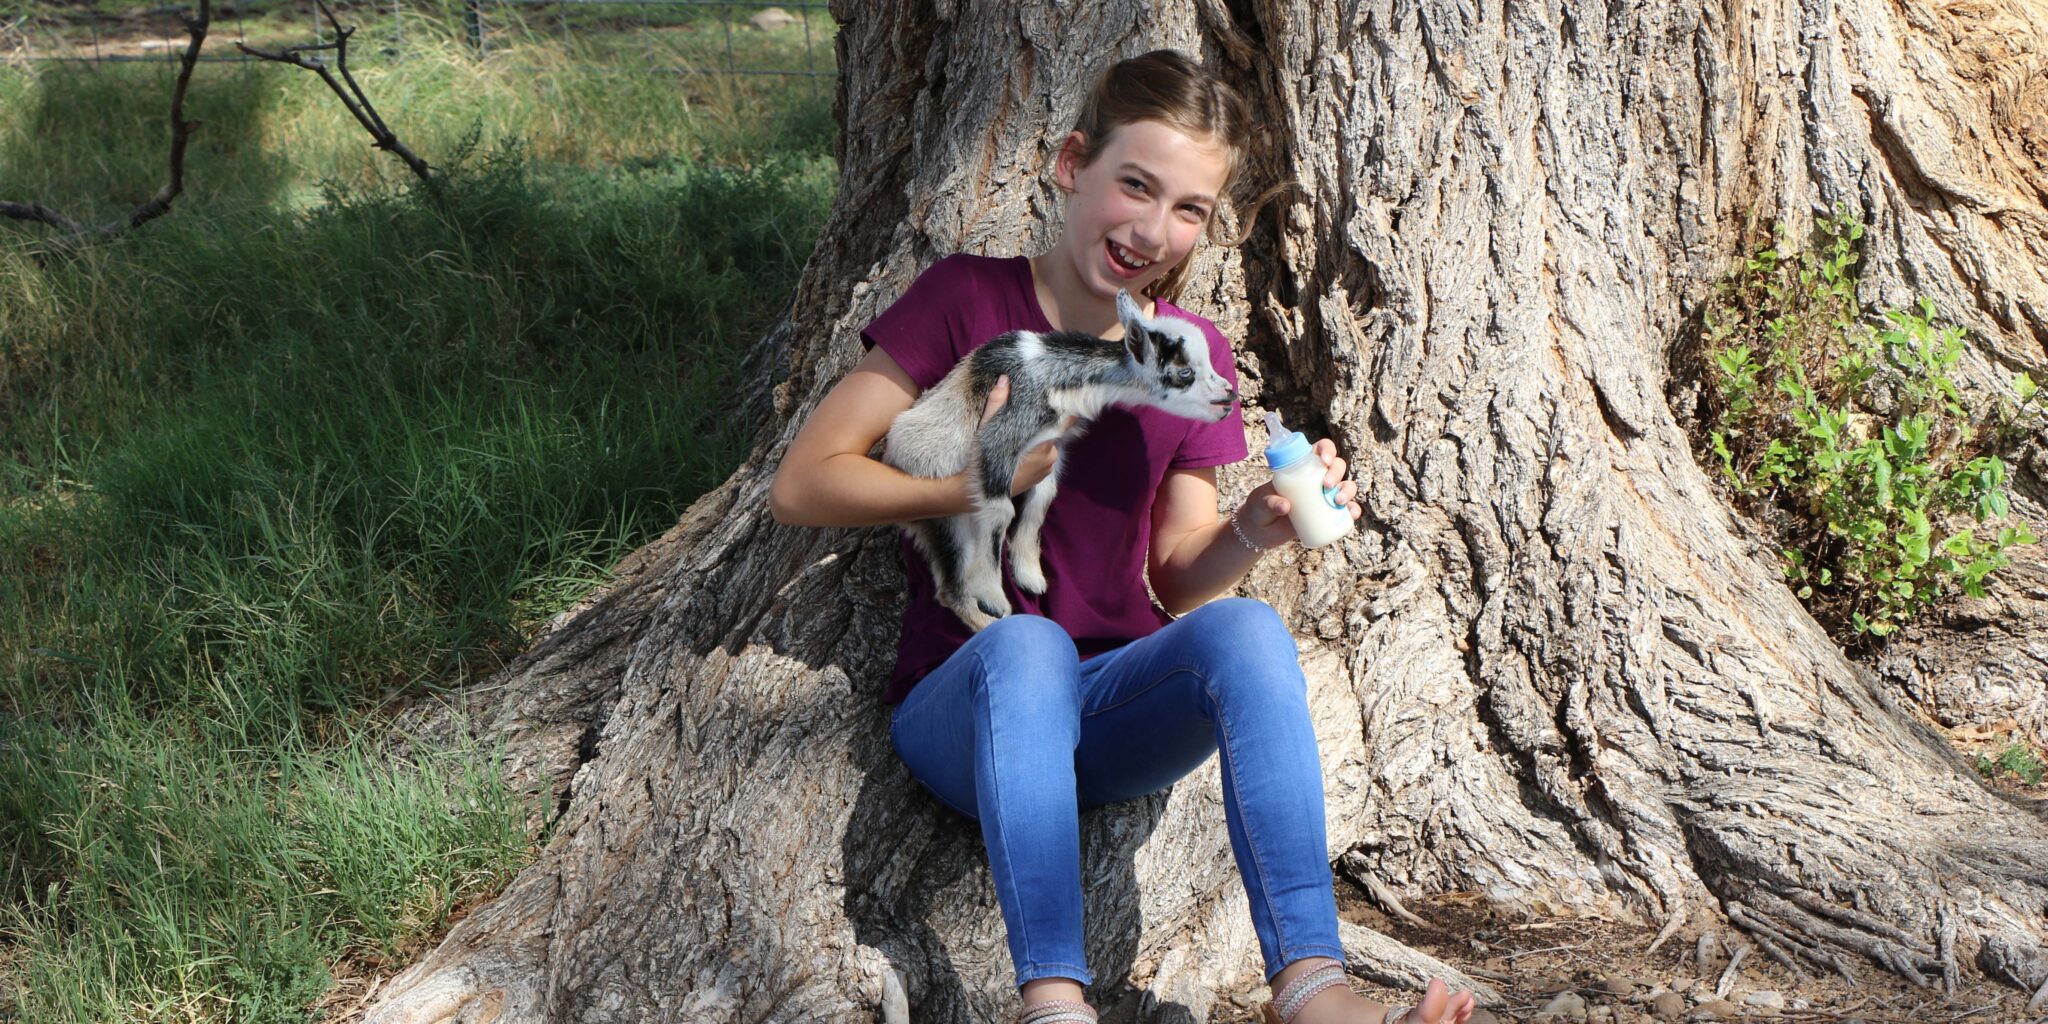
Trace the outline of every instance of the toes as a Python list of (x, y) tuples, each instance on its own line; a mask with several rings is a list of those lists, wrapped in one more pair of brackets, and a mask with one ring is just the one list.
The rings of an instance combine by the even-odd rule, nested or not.
[(1461, 992), (1453, 1001), (1452, 1008), (1454, 1012), (1450, 1019), (1458, 1024), (1463, 1024), (1470, 1019), (1476, 1005), (1476, 1001), (1470, 992)]
[(1440, 1024), (1445, 1018), (1446, 1011), (1451, 1007), (1451, 999), (1446, 985), (1439, 979), (1431, 979), (1424, 997), (1416, 1008), (1416, 1014), (1421, 1020), (1430, 1024)]

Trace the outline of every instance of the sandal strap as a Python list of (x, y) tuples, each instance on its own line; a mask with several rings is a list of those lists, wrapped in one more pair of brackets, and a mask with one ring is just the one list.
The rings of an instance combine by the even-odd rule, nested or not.
[(1333, 963), (1307, 972), (1296, 978), (1275, 995), (1273, 1002), (1283, 1024), (1290, 1024), (1303, 1006), (1312, 998), (1325, 989), (1346, 983), (1344, 971), (1340, 965)]
[(1071, 1000), (1045, 1000), (1028, 1005), (1021, 1010), (1018, 1019), (1018, 1024), (1096, 1024), (1097, 1012), (1085, 1003)]

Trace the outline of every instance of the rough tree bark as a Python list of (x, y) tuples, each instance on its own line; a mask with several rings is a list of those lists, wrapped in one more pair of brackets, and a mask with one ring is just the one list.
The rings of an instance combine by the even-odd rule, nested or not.
[[(1815, 204), (1845, 203), (1869, 222), (1866, 298), (1931, 297), (1983, 342), (1973, 373), (2041, 365), (2048, 340), (2048, 40), (2025, 2), (1767, 0), (1704, 6), (1368, 0), (1364, 3), (900, 0), (838, 4), (842, 192), (786, 322), (753, 354), (766, 430), (747, 464), (620, 570), (617, 582), (490, 683), (408, 723), (426, 743), (467, 728), (508, 741), (515, 778), (553, 801), (553, 838), (536, 864), (381, 992), (368, 1020), (869, 1020), (902, 996), (918, 1020), (998, 1019), (1011, 1005), (1007, 954), (976, 831), (922, 795), (890, 753), (880, 691), (898, 626), (900, 579), (893, 532), (785, 529), (766, 515), (769, 476), (801, 420), (859, 355), (855, 332), (940, 254), (1035, 252), (1059, 210), (1044, 169), (1094, 72), (1107, 57), (1178, 45), (1227, 71), (1259, 108), (1258, 173), (1297, 179), (1305, 194), (1235, 251), (1206, 253), (1187, 300), (1238, 338), (1249, 422), (1266, 407), (1329, 432), (1354, 458), (1369, 510), (1358, 537), (1322, 552), (1269, 557), (1242, 588), (1280, 608), (1300, 638), (1326, 770), (1332, 855), (1398, 893), (1472, 888), (1513, 906), (1661, 923), (1727, 918), (1790, 963), (1952, 981), (1974, 964), (2021, 985), (2048, 975), (2048, 822), (1988, 791), (1882, 678), (1846, 660), (1795, 602), (1694, 462), (1685, 433), (1696, 308), (1716, 277), (1773, 220), (1805, 225)], [(1217, 998), (1258, 984), (1255, 944), (1227, 846), (1214, 763), (1166, 796), (1084, 817), (1094, 997), (1125, 1019), (1201, 1020)], [(1232, 503), (1257, 481), (1249, 464), (1223, 474)]]

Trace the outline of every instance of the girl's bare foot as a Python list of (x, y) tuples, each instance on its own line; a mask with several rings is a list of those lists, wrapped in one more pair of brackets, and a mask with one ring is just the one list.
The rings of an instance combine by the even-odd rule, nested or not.
[[(1384, 1024), (1389, 1007), (1355, 994), (1347, 985), (1339, 984), (1322, 990), (1302, 1005), (1288, 1024)], [(1470, 992), (1452, 993), (1441, 979), (1432, 979), (1422, 999), (1410, 1012), (1407, 1021), (1397, 1024), (1466, 1024), (1476, 1005)], [(1294, 978), (1335, 962), (1324, 958), (1313, 958), (1291, 964), (1272, 980), (1276, 995)]]

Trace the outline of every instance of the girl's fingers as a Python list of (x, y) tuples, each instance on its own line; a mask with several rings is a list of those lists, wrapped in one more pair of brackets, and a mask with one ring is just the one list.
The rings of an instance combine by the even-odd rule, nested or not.
[(986, 401), (985, 410), (980, 422), (984, 425), (1006, 404), (1009, 388), (1009, 382), (1006, 374), (999, 376), (991, 387)]

